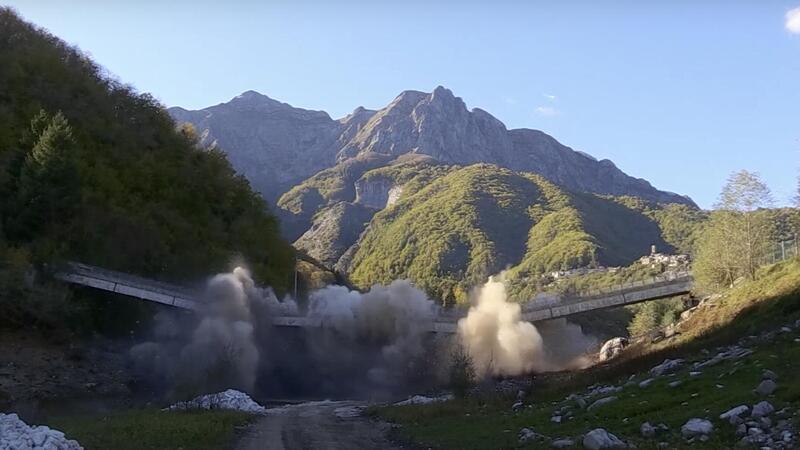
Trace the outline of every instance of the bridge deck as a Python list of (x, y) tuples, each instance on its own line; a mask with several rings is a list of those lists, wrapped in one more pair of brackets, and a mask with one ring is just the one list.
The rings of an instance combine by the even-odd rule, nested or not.
[(633, 304), (686, 294), (691, 292), (693, 281), (692, 275), (686, 271), (657, 279), (650, 282), (646, 281), (632, 283), (613, 290), (595, 293), (578, 297), (568, 298), (553, 304), (540, 304), (530, 303), (523, 308), (523, 317), (529, 321), (547, 320), (597, 310)]
[(54, 277), (63, 281), (154, 302), (177, 307), (183, 309), (197, 310), (201, 304), (195, 299), (199, 298), (199, 292), (184, 287), (123, 273), (78, 263), (69, 263), (62, 269), (55, 272)]
[[(604, 292), (596, 292), (583, 296), (563, 299), (555, 303), (531, 302), (523, 306), (523, 319), (532, 322), (564, 317), (589, 311), (620, 306), (685, 294), (691, 291), (692, 277), (687, 271), (647, 282), (639, 282)], [(188, 310), (197, 310), (203, 306), (199, 300), (200, 291), (127, 274), (76, 263), (70, 263), (60, 270), (55, 272), (54, 277), (63, 281)], [(291, 316), (278, 316), (273, 318), (273, 324), (277, 326), (300, 327), (325, 327), (325, 321), (319, 317)], [(457, 328), (457, 321), (463, 314), (450, 313), (440, 316), (432, 325), (431, 332), (442, 333), (454, 333)]]

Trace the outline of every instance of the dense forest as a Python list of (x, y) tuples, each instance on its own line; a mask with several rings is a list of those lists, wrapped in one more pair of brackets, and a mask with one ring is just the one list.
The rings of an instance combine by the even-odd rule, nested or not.
[(279, 237), (279, 223), (243, 177), (236, 175), (220, 149), (201, 149), (191, 127), (177, 128), (158, 100), (116, 80), (79, 50), (25, 21), (9, 8), (0, 8), (0, 196), (0, 284), (0, 305), (5, 321), (24, 321), (28, 303), (39, 296), (29, 281), (32, 268), (61, 261), (74, 260), (172, 281), (190, 280), (229, 268), (233, 262), (245, 261), (259, 282), (284, 290), (290, 283), (294, 257), (291, 247)]

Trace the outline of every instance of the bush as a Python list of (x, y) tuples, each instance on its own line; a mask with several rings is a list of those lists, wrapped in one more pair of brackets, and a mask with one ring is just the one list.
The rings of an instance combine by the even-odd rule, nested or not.
[(660, 328), (667, 326), (677, 321), (684, 306), (683, 300), (679, 298), (669, 299), (649, 302), (634, 306), (635, 314), (628, 328), (630, 335), (634, 337), (646, 335), (656, 331)]
[(473, 363), (471, 358), (465, 350), (459, 345), (451, 352), (451, 360), (449, 378), (449, 386), (453, 393), (458, 398), (465, 398), (475, 383), (475, 373)]
[(77, 308), (70, 300), (70, 290), (52, 284), (35, 281), (35, 271), (29, 260), (29, 254), (23, 250), (0, 248), (0, 328), (24, 328), (65, 329), (68, 322), (75, 321), (87, 311), (81, 308)]

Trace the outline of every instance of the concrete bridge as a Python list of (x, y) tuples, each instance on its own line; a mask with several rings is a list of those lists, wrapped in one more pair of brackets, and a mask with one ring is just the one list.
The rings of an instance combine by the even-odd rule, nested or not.
[[(595, 310), (610, 308), (686, 294), (690, 292), (693, 280), (690, 272), (677, 272), (647, 280), (613, 287), (606, 290), (593, 291), (570, 297), (534, 300), (523, 305), (522, 314), (524, 320), (532, 322), (554, 319)], [(52, 273), (55, 278), (68, 283), (84, 286), (188, 310), (202, 309), (201, 290), (188, 288), (83, 264), (69, 263)], [(325, 327), (324, 318), (319, 317), (298, 316), (277, 316), (272, 319), (275, 326), (296, 327)], [(465, 310), (439, 314), (430, 331), (437, 333), (456, 333), (458, 319), (466, 315)]]
[(662, 275), (649, 279), (611, 287), (604, 290), (598, 290), (582, 293), (576, 296), (567, 296), (556, 301), (532, 301), (523, 305), (523, 319), (532, 322), (553, 319), (591, 311), (627, 305), (682, 295), (690, 294), (693, 283), (691, 272), (687, 271), (681, 271)]

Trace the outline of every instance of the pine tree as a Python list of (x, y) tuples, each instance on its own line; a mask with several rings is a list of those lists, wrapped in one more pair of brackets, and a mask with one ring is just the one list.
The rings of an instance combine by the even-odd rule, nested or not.
[(43, 115), (37, 115), (32, 122), (32, 132), (41, 131), (30, 152), (26, 157), (19, 176), (17, 200), (17, 213), (10, 228), (21, 238), (29, 240), (41, 232), (70, 218), (70, 212), (74, 210), (80, 196), (80, 187), (77, 168), (74, 160), (75, 142), (72, 137), (72, 131), (65, 117), (59, 112), (43, 125)]

